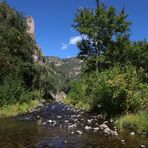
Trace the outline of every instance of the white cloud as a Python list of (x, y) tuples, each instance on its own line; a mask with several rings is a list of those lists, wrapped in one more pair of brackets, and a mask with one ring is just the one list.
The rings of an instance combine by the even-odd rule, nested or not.
[(76, 44), (80, 41), (82, 41), (82, 39), (86, 40), (89, 38), (85, 35), (78, 35), (80, 36), (75, 36), (70, 38), (69, 42), (66, 44), (62, 43), (61, 46), (62, 44), (61, 50), (65, 50), (69, 48), (70, 45), (78, 45)]
[(78, 42), (82, 40), (82, 36), (74, 36), (76, 37), (71, 37), (69, 43), (71, 45), (76, 45), (77, 43)]
[(71, 58), (73, 56), (68, 56), (65, 58)]
[(66, 44), (62, 43), (62, 45), (61, 50), (65, 50), (68, 49), (68, 44)]

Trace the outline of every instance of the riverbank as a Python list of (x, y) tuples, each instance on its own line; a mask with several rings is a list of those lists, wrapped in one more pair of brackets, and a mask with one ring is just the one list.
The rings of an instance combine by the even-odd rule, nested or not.
[[(10, 145), (15, 145), (11, 148), (18, 146), (42, 148), (47, 147), (60, 147), (65, 148), (69, 147), (74, 148), (78, 148), (96, 147), (100, 146), (103, 148), (109, 148), (128, 147), (133, 148), (143, 146), (148, 146), (146, 137), (142, 137), (138, 135), (132, 136), (128, 133), (119, 133), (115, 136), (116, 130), (113, 123), (102, 118), (102, 116), (94, 113), (87, 113), (83, 110), (78, 109), (73, 106), (58, 102), (52, 102), (48, 103), (44, 102), (43, 106), (38, 107), (35, 109), (26, 113), (11, 119), (0, 120), (0, 141), (3, 141), (3, 143), (0, 143), (0, 147), (11, 147)], [(9, 146), (8, 145), (9, 142)]]
[(0, 118), (11, 117), (12, 117), (22, 114), (27, 113), (27, 112), (32, 110), (36, 108), (41, 105), (42, 101), (36, 100), (32, 100), (27, 103), (25, 103), (19, 104), (19, 103), (12, 105), (8, 105), (1, 108), (0, 109)]
[[(143, 135), (143, 132), (146, 137), (148, 134), (148, 113), (146, 112), (140, 112), (136, 114), (131, 114), (121, 115), (118, 119), (114, 118), (114, 124), (118, 130), (118, 131), (122, 132), (126, 132), (126, 131), (133, 133), (140, 134), (138, 135)], [(88, 104), (89, 103), (86, 103), (79, 101), (79, 103), (74, 105), (76, 106), (74, 107), (82, 108), (86, 111), (88, 111), (90, 108)], [(71, 99), (65, 99), (64, 102), (65, 103), (69, 105), (73, 104)]]
[(133, 133), (133, 131), (139, 134), (146, 133), (144, 134), (148, 135), (148, 113), (144, 112), (140, 112), (136, 114), (129, 114), (122, 116), (118, 119), (117, 118), (116, 124), (118, 128), (118, 130), (122, 132), (122, 131), (127, 130), (132, 131)]
[(45, 102), (38, 107), (18, 116), (11, 118), (0, 119), (0, 141), (4, 141), (0, 145), (0, 147), (9, 147), (13, 148), (17, 146), (28, 147), (35, 147), (39, 148), (50, 147), (60, 147), (64, 148), (71, 147), (71, 148), (96, 147), (100, 146), (103, 148), (109, 148), (128, 147), (133, 148), (143, 146), (148, 146), (147, 141), (147, 137), (142, 137), (137, 134), (134, 135), (136, 136), (132, 136), (128, 133), (122, 132), (121, 133), (116, 130), (113, 123), (104, 119), (101, 114), (88, 113), (83, 110), (76, 108), (73, 106), (58, 102)]

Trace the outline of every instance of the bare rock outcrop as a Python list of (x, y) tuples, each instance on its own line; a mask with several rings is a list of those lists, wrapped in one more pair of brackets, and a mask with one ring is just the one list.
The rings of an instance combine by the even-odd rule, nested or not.
[(34, 40), (35, 38), (35, 25), (34, 20), (32, 16), (28, 16), (26, 20), (27, 26), (28, 26), (27, 31), (29, 33)]

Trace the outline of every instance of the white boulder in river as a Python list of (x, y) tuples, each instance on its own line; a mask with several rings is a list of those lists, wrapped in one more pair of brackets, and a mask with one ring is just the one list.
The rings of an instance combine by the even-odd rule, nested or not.
[(70, 130), (77, 127), (77, 125), (75, 124), (71, 124), (73, 125), (69, 125), (68, 128)]
[(77, 129), (76, 133), (82, 135), (84, 133), (82, 131), (78, 130)]
[(87, 126), (85, 126), (85, 130), (91, 130), (92, 128), (93, 127)]
[(131, 136), (135, 136), (135, 133), (133, 132), (130, 133)]
[(102, 129), (108, 128), (108, 126), (107, 125), (103, 123), (104, 124), (102, 124), (98, 126)]
[(94, 129), (93, 127), (94, 132), (97, 132), (99, 129), (99, 127), (95, 127)]

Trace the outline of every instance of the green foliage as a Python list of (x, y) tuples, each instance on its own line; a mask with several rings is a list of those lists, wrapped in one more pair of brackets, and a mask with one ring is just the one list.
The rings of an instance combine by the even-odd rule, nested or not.
[[(43, 96), (44, 92), (42, 92), (42, 90), (44, 91), (45, 86), (43, 86), (43, 80), (42, 76), (43, 77), (45, 82), (45, 73), (47, 72), (44, 68), (43, 64), (39, 63), (36, 64), (33, 58), (34, 54), (38, 54), (39, 58), (42, 58), (41, 51), (36, 44), (34, 39), (32, 38), (28, 32), (27, 33), (28, 27), (26, 21), (26, 17), (22, 14), (18, 12), (14, 9), (10, 7), (7, 3), (3, 2), (1, 3), (0, 4), (0, 106), (7, 106), (5, 105), (20, 103), (29, 102), (36, 99), (41, 99)], [(46, 90), (51, 88), (49, 86)], [(36, 65), (40, 65), (38, 67), (38, 69)]]
[[(92, 67), (94, 67), (97, 73), (103, 69), (101, 68), (108, 68), (112, 63), (113, 59), (117, 62), (121, 62), (122, 61), (120, 58), (124, 50), (128, 46), (129, 42), (129, 30), (130, 22), (126, 20), (127, 16), (124, 10), (124, 8), (121, 12), (117, 13), (116, 9), (113, 7), (106, 8), (105, 4), (97, 1), (97, 5), (95, 9), (89, 9), (85, 8), (83, 9), (79, 9), (76, 14), (76, 17), (74, 21), (74, 28), (84, 37), (82, 41), (78, 42), (78, 47), (80, 51), (78, 55), (81, 58), (86, 60), (87, 70), (93, 71)], [(107, 59), (107, 58), (109, 54), (113, 55), (109, 57), (113, 58), (112, 61)]]
[(26, 113), (26, 112), (30, 111), (40, 105), (41, 102), (38, 100), (30, 100), (32, 101), (21, 103), (22, 104), (18, 103), (11, 105), (4, 106), (1, 108), (0, 109), (0, 117), (9, 117), (16, 116), (20, 114)]
[(140, 112), (136, 114), (128, 114), (121, 117), (116, 121), (116, 124), (119, 130), (122, 131), (125, 129), (130, 129), (128, 130), (134, 131), (138, 133), (144, 132), (148, 132), (148, 113), (146, 112)]
[(34, 41), (27, 32), (27, 27), (26, 20), (25, 16), (21, 14), (15, 10), (11, 8), (5, 3), (1, 3), (0, 6), (0, 55), (0, 76), (2, 80), (8, 73), (13, 73), (11, 72), (15, 71), (19, 72), (22, 76), (22, 80), (26, 83), (24, 83), (28, 89), (32, 84), (33, 75), (34, 75), (32, 72), (34, 68), (33, 67), (33, 51), (35, 43)]
[(66, 101), (67, 101), (75, 105), (81, 104), (84, 108), (86, 105), (88, 109), (97, 111), (101, 112), (105, 114), (109, 117), (129, 113), (135, 113), (141, 110), (147, 111), (148, 105), (148, 71), (147, 67), (148, 63), (148, 44), (147, 40), (134, 42), (130, 41), (130, 23), (127, 19), (127, 15), (123, 9), (118, 13), (115, 8), (111, 6), (107, 8), (104, 3), (99, 0), (96, 0), (96, 8), (92, 9), (86, 8), (78, 10), (74, 21), (74, 28), (82, 35), (83, 39), (77, 43), (79, 50), (78, 58), (84, 59), (85, 64), (83, 68), (84, 74), (82, 78), (78, 81), (74, 82), (72, 85)]
[(22, 84), (22, 83), (21, 79), (17, 76), (13, 74), (9, 74), (9, 75), (5, 77), (1, 85), (0, 86), (0, 102), (1, 100), (0, 104), (1, 106), (4, 105), (16, 103), (16, 101), (20, 101), (20, 100), (22, 93), (24, 93), (25, 90)]
[(148, 85), (146, 84), (141, 83), (139, 75), (143, 72), (142, 70), (137, 72), (135, 68), (131, 66), (126, 66), (124, 69), (118, 66), (117, 66), (112, 69), (106, 70), (98, 74), (93, 74), (85, 76), (79, 81), (74, 83), (68, 96), (68, 98), (72, 100), (71, 102), (74, 104), (79, 104), (79, 102), (86, 102), (89, 104), (89, 108), (93, 110), (95, 110), (94, 109), (106, 114), (108, 117), (113, 116), (120, 115), (124, 113), (132, 112), (136, 112), (140, 109), (144, 109), (144, 105), (148, 100), (147, 95)]
[(70, 83), (72, 83), (71, 85), (71, 89), (66, 99), (65, 100), (66, 103), (74, 105), (78, 107), (83, 108), (86, 110), (90, 110), (91, 109), (89, 101), (89, 97), (91, 96), (87, 95), (87, 92), (88, 86), (87, 84), (86, 86), (84, 81), (86, 80), (81, 80), (79, 81), (74, 81)]
[(21, 103), (25, 102), (29, 102), (29, 101), (37, 99), (37, 100), (41, 99), (41, 96), (39, 95), (39, 91), (37, 90), (30, 91), (26, 89), (22, 83), (22, 78), (15, 74), (10, 73), (12, 74), (7, 75), (4, 79), (1, 85), (0, 86), (0, 106), (5, 106), (9, 104)]
[[(66, 94), (69, 91), (70, 87), (70, 82), (71, 80), (75, 80), (80, 78), (82, 62), (77, 58), (70, 58), (62, 59), (55, 57), (45, 57), (45, 61), (48, 73), (49, 74), (44, 77), (46, 78), (45, 85), (51, 85), (52, 91), (52, 92), (56, 93), (57, 92), (64, 91)], [(48, 91), (50, 91), (49, 88)]]
[(148, 73), (148, 65), (147, 67), (148, 63), (148, 42), (147, 42), (144, 40), (145, 41), (141, 41), (133, 42), (131, 46), (129, 52), (128, 50), (127, 59), (128, 62), (128, 59), (132, 59), (130, 60), (132, 64), (133, 65), (139, 68), (142, 67), (145, 71), (146, 72)]

